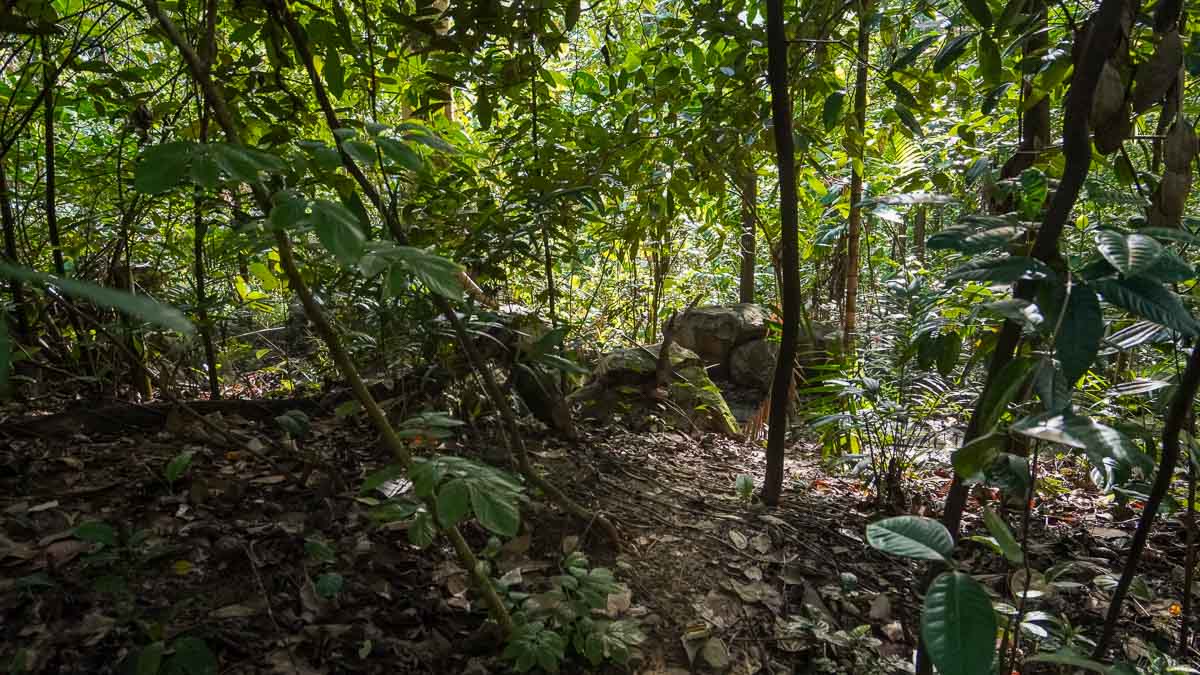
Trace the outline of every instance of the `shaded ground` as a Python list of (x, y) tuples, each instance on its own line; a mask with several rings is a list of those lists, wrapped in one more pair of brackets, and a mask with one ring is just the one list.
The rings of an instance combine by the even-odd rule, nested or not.
[[(4, 423), (23, 411), (13, 406), (0, 421), (0, 662), (10, 670), (16, 658), (34, 673), (118, 672), (121, 662), (158, 640), (186, 649), (188, 638), (201, 639), (218, 655), (221, 673), (484, 673), (505, 671), (463, 573), (448, 550), (415, 551), (401, 527), (375, 527), (354, 489), (383, 456), (365, 425), (331, 417), (314, 420), (312, 436), (298, 450), (278, 447), (275, 427), (228, 416), (210, 418), (210, 426), (170, 417), (163, 428), (138, 433), (6, 439)], [(771, 511), (740, 499), (733, 488), (737, 474), (763, 475), (761, 450), (713, 435), (697, 440), (672, 432), (637, 435), (613, 429), (587, 429), (577, 445), (529, 434), (535, 460), (576, 499), (613, 517), (627, 537), (620, 554), (589, 529), (535, 500), (524, 514), (529, 531), (497, 557), (498, 573), (520, 574), (522, 586), (535, 590), (558, 570), (563, 548), (578, 535), (593, 563), (612, 567), (631, 594), (609, 605), (614, 614), (640, 620), (648, 638), (634, 673), (703, 672), (899, 672), (914, 646), (917, 605), (912, 589), (922, 568), (877, 554), (862, 539), (873, 509), (859, 479), (830, 477), (809, 447), (791, 448), (784, 505)], [(1037, 504), (1030, 541), (1032, 567), (1045, 573), (1045, 596), (1028, 609), (1068, 618), (1085, 634), (1096, 635), (1109, 585), (1135, 520), (1113, 521), (1081, 473), (1059, 467), (1060, 494)], [(1172, 519), (1153, 535), (1138, 595), (1128, 609), (1125, 648), (1134, 656), (1146, 640), (1167, 646), (1178, 631), (1184, 536)], [(966, 542), (961, 560), (1004, 601), (1011, 602), (1009, 568), (985, 544)], [(912, 485), (914, 504), (937, 504), (948, 480), (943, 474)], [(486, 429), (470, 429), (453, 452), (477, 454), (499, 445)], [(189, 471), (172, 486), (163, 476), (166, 465), (184, 451), (195, 453)], [(257, 454), (214, 437), (213, 425), (253, 439)], [(318, 469), (301, 485), (306, 459), (339, 468), (348, 488)], [(1047, 619), (1026, 627), (1050, 635), (1063, 627)], [(484, 548), (486, 533), (467, 526), (473, 546)], [(328, 594), (334, 575), (343, 580), (339, 592)], [(567, 671), (591, 672), (575, 662)]]

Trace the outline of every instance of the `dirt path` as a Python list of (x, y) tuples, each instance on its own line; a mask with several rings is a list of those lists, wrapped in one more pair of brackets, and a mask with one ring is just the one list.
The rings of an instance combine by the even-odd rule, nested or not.
[[(224, 673), (484, 673), (504, 671), (462, 571), (447, 550), (418, 551), (409, 545), (403, 526), (378, 527), (367, 518), (369, 502), (317, 470), (303, 487), (246, 452), (221, 446), (198, 428), (185, 426), (153, 433), (8, 440), (0, 454), (0, 664), (23, 663), (27, 672), (116, 672), (122, 659), (141, 658), (161, 642), (169, 658), (201, 640)], [(539, 592), (560, 569), (564, 551), (580, 545), (593, 564), (610, 567), (630, 592), (609, 597), (610, 615), (638, 621), (647, 637), (635, 673), (727, 672), (901, 673), (916, 640), (904, 627), (917, 625), (913, 583), (921, 568), (875, 553), (862, 539), (872, 509), (860, 479), (832, 477), (821, 468), (813, 449), (792, 448), (784, 504), (770, 511), (741, 498), (733, 488), (738, 474), (763, 475), (762, 451), (711, 435), (696, 441), (676, 433), (635, 434), (615, 429), (589, 429), (575, 446), (547, 438), (531, 438), (534, 457), (574, 497), (614, 518), (628, 538), (620, 555), (587, 528), (534, 499), (524, 513), (527, 533), (500, 550), (493, 562), (518, 591)], [(1034, 568), (1044, 572), (1046, 595), (1035, 608), (1091, 631), (1104, 608), (1105, 580), (1133, 528), (1133, 520), (1111, 522), (1092, 491), (1071, 487), (1071, 472), (1054, 475), (1062, 493), (1038, 504), (1030, 541)], [(1175, 520), (1159, 527), (1145, 565), (1142, 592), (1130, 613), (1134, 636), (1126, 644), (1168, 639), (1177, 630), (1182, 536)], [(381, 460), (365, 429), (348, 420), (318, 419), (300, 452), (340, 469), (353, 489)], [(983, 543), (966, 542), (960, 559), (996, 593), (997, 602), (1010, 602), (1005, 563)], [(916, 504), (937, 503), (945, 476), (912, 485)], [(497, 440), (473, 430), (453, 452), (478, 454)], [(165, 468), (182, 453), (193, 453), (190, 468), (172, 485), (164, 477)], [(243, 419), (218, 421), (265, 439), (275, 433)], [(294, 477), (303, 473), (299, 459), (263, 446)], [(1062, 626), (1048, 620), (1026, 628), (1052, 637)], [(473, 546), (485, 548), (486, 532), (468, 527)], [(566, 672), (594, 672), (574, 661)]]

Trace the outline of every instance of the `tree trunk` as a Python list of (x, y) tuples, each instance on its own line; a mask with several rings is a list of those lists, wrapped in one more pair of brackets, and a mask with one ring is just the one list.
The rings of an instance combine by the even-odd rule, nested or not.
[(751, 160), (747, 157), (743, 177), (743, 193), (741, 197), (741, 218), (739, 303), (753, 303), (755, 298), (756, 234), (756, 225), (757, 175)]
[[(863, 194), (863, 177), (862, 173), (864, 148), (860, 145), (853, 156), (850, 196), (850, 211), (847, 238), (845, 281), (845, 297), (843, 325), (843, 347), (848, 352), (852, 349), (857, 325), (856, 318), (860, 260), (860, 235), (862, 227), (862, 211), (859, 205)], [(869, 45), (870, 34), (867, 29), (867, 22), (871, 12), (871, 0), (860, 0), (857, 52), (857, 66), (854, 96), (854, 113), (855, 127), (861, 136), (865, 134)]]
[(58, 276), (65, 277), (65, 264), (58, 226), (56, 207), (55, 127), (54, 122), (55, 107), (54, 77), (48, 39), (43, 37), (41, 41), (41, 52), (43, 63), (43, 84), (45, 88), (44, 118), (45, 154), (46, 175), (45, 180), (45, 212), (55, 271)]
[(781, 498), (784, 466), (784, 455), (790, 404), (790, 393), (799, 324), (799, 311), (798, 198), (796, 185), (791, 102), (788, 88), (787, 41), (785, 36), (782, 0), (767, 0), (768, 73), (780, 192), (781, 242), (781, 272), (782, 336), (772, 385), (767, 448), (767, 465), (763, 491), (763, 501), (770, 506), (776, 506)]
[[(16, 223), (12, 208), (11, 199), (4, 162), (0, 158), (0, 219), (3, 225), (5, 250), (4, 255), (7, 262), (13, 265), (19, 265), (16, 244)], [(9, 281), (9, 286), (13, 301), (16, 325), (16, 334), (18, 342), (26, 342), (30, 336), (30, 329), (23, 284), (18, 280), (14, 278)]]
[(923, 264), (925, 261), (926, 250), (925, 246), (927, 214), (927, 207), (923, 205), (917, 206), (913, 228), (913, 247), (916, 258)]

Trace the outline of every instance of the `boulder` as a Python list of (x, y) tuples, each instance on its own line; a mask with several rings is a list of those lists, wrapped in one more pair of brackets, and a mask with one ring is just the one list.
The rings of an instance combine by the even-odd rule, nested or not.
[(730, 356), (730, 378), (735, 384), (765, 392), (769, 390), (773, 380), (779, 347), (779, 342), (765, 339), (751, 341), (735, 347)]
[(672, 343), (669, 357), (674, 375), (666, 388), (666, 400), (660, 400), (654, 396), (655, 372), (660, 345), (619, 350), (603, 356), (594, 371), (591, 383), (570, 395), (569, 400), (580, 403), (583, 417), (607, 422), (619, 414), (632, 428), (646, 428), (657, 421), (684, 431), (691, 431), (693, 427), (737, 437), (737, 423), (720, 391), (709, 378), (700, 357), (688, 349)]
[[(759, 339), (739, 345), (731, 352), (729, 366), (729, 378), (737, 385), (765, 392), (769, 390), (773, 381), (779, 347), (779, 343), (773, 340)], [(810, 325), (812, 334), (803, 332), (798, 337), (796, 363), (805, 370), (806, 376), (812, 375), (811, 369), (815, 366), (829, 362), (830, 358), (839, 352), (841, 343), (841, 332), (836, 328), (814, 322)]]
[(765, 337), (767, 333), (767, 323), (771, 313), (765, 308), (751, 302), (729, 305), (697, 307), (678, 319), (674, 335), (675, 342), (693, 351), (708, 364), (717, 364), (727, 372), (731, 353), (738, 345)]

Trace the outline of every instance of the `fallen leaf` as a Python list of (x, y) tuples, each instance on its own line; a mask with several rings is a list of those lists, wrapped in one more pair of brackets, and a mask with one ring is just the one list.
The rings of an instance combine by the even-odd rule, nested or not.
[(730, 655), (727, 647), (723, 640), (717, 637), (712, 637), (706, 641), (700, 651), (700, 653), (706, 663), (715, 670), (723, 671), (730, 666)]
[(736, 530), (730, 530), (728, 535), (731, 541), (738, 550), (745, 550), (750, 542), (745, 535)]

